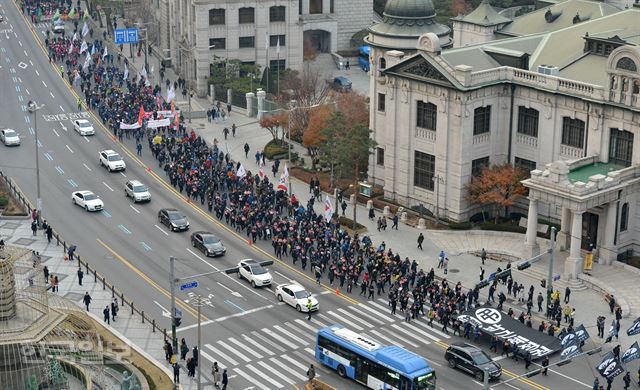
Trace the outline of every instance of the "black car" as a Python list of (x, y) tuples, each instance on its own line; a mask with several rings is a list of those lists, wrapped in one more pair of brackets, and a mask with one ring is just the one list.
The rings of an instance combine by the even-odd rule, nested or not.
[(226, 253), (226, 249), (218, 237), (209, 232), (202, 231), (198, 231), (191, 234), (191, 242), (192, 246), (198, 249), (203, 252), (207, 256), (221, 256)]
[(158, 218), (160, 223), (165, 225), (172, 231), (185, 231), (189, 229), (189, 223), (186, 218), (182, 213), (175, 209), (164, 208), (166, 209), (161, 209), (158, 213)]
[(339, 77), (335, 77), (331, 85), (332, 88), (338, 91), (346, 92), (352, 90), (352, 82), (347, 78), (343, 76), (337, 76)]
[(478, 381), (482, 382), (484, 378), (484, 372), (488, 370), (490, 380), (497, 380), (501, 375), (501, 366), (495, 362), (482, 350), (472, 345), (465, 343), (452, 343), (447, 349), (445, 353), (445, 358), (451, 368), (458, 368), (468, 372), (473, 375)]

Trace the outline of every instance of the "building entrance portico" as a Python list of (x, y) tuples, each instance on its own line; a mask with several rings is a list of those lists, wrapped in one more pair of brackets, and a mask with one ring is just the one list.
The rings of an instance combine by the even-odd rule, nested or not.
[(537, 231), (538, 209), (541, 203), (560, 208), (561, 229), (557, 236), (558, 249), (562, 250), (569, 249), (569, 254), (564, 265), (564, 277), (569, 280), (576, 278), (583, 269), (582, 250), (593, 250), (600, 264), (610, 265), (616, 259), (621, 246), (618, 236), (621, 218), (621, 205), (634, 199), (640, 182), (640, 167), (628, 167), (601, 162), (598, 155), (571, 161), (560, 161), (548, 164), (544, 170), (533, 170), (529, 179), (522, 181), (529, 190), (529, 206), (524, 257), (531, 258), (540, 252), (536, 239)]

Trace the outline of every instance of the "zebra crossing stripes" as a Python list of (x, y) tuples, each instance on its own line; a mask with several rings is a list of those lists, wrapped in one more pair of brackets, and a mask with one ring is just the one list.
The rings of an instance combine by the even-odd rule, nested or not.
[(271, 387), (265, 385), (261, 382), (249, 375), (241, 369), (239, 368), (234, 368), (234, 372), (235, 372), (258, 387), (265, 390), (271, 390)]
[(317, 318), (312, 317), (310, 321), (315, 324), (321, 327), (322, 328), (326, 327), (327, 325), (316, 319)]
[[(364, 305), (360, 305), (356, 306), (355, 305), (353, 306), (349, 306), (347, 309), (354, 311), (359, 315), (365, 317), (371, 321), (376, 323), (380, 325), (384, 325), (386, 323), (385, 322), (373, 317), (370, 312), (366, 313), (359, 309), (362, 308), (368, 310), (369, 310), (368, 306)], [(390, 318), (386, 318), (388, 317), (382, 315), (383, 318), (387, 319), (388, 322), (394, 322), (394, 319)], [(380, 314), (374, 311), (373, 312), (375, 313), (379, 315), (381, 315)]]
[[(418, 345), (411, 341), (395, 333), (388, 329), (385, 329), (384, 331), (386, 335), (387, 335), (391, 336), (405, 344), (411, 346), (418, 349)], [(388, 341), (389, 341), (388, 337), (384, 336), (379, 332), (375, 330), (371, 330), (371, 333), (375, 334), (375, 335)], [(396, 341), (390, 341), (390, 345), (398, 344), (398, 342)]]
[(210, 344), (205, 344), (205, 347), (212, 351), (215, 355), (220, 357), (224, 360), (231, 365), (236, 365), (240, 364), (238, 362)]
[(278, 350), (281, 352), (285, 352), (285, 349), (279, 345), (266, 338), (261, 334), (256, 331), (252, 331), (251, 334), (257, 338), (255, 339), (259, 339), (269, 345), (273, 348)]
[(424, 340), (412, 333), (405, 329), (404, 330), (404, 325), (402, 326), (397, 325), (399, 324), (394, 324), (390, 326), (394, 327), (393, 328), (409, 337), (414, 339), (425, 344), (430, 344), (430, 342), (426, 340)]
[(306, 372), (307, 368), (306, 366), (301, 363), (297, 360), (287, 355), (282, 355), (281, 358), (286, 360), (291, 364), (297, 367), (302, 371), (300, 372)]
[(306, 322), (302, 320), (298, 319), (294, 320), (297, 324), (310, 330), (314, 336), (317, 333), (319, 329), (312, 326), (308, 324), (309, 321)]
[[(290, 379), (281, 373), (277, 370), (275, 370), (267, 365), (267, 364), (261, 361), (260, 362), (256, 363), (266, 369), (266, 373), (270, 374), (271, 375), (277, 376), (279, 379), (288, 384), (294, 384), (295, 380)], [(253, 366), (251, 369), (254, 370)], [(249, 366), (246, 367), (249, 368)], [(254, 371), (257, 372), (259, 371)]]
[(309, 344), (308, 342), (296, 336), (290, 332), (278, 325), (275, 325), (273, 328), (288, 336), (292, 339), (305, 346)]
[(259, 349), (265, 353), (270, 356), (274, 356), (274, 352), (264, 347), (251, 338), (246, 335), (243, 334), (242, 336), (245, 341), (251, 344), (256, 348)]
[[(291, 367), (275, 358), (270, 358), (270, 362), (275, 365), (279, 367), (282, 371), (300, 381), (305, 381), (307, 378), (296, 371), (291, 369)], [(273, 368), (268, 365), (265, 362), (261, 361), (256, 363), (263, 367), (269, 372), (274, 372)]]
[(318, 314), (318, 316), (326, 320), (330, 323), (342, 323), (347, 325), (353, 329), (360, 331), (362, 331), (365, 329), (358, 325), (346, 319), (341, 316), (337, 315), (334, 312), (330, 311), (326, 313), (336, 318), (332, 319), (321, 313)]
[(288, 346), (288, 347), (292, 349), (296, 349), (297, 347), (296, 345), (290, 342), (283, 338), (279, 335), (273, 332), (268, 328), (265, 328), (261, 329), (263, 332), (277, 340), (281, 343)]
[(417, 333), (429, 338), (435, 342), (439, 342), (442, 341), (438, 338), (420, 329), (416, 326), (409, 323), (406, 323), (402, 325), (412, 330)]
[[(217, 362), (217, 360), (204, 351), (202, 350), (200, 350), (200, 356), (208, 360), (212, 363)], [(218, 362), (219, 366), (223, 369), (227, 367), (223, 365)]]
[(426, 322), (422, 321), (417, 321), (416, 324), (421, 327), (426, 329), (446, 339), (450, 339), (452, 337), (451, 336), (441, 331), (429, 326)]
[(374, 327), (375, 326), (366, 321), (360, 318), (359, 318), (347, 311), (343, 308), (340, 308), (336, 310), (340, 311), (339, 312), (355, 321), (359, 322), (370, 328)]
[[(260, 378), (270, 383), (274, 386), (280, 389), (284, 387), (285, 386), (278, 382), (276, 380), (265, 374), (256, 368), (251, 365), (247, 365), (246, 367), (247, 369), (252, 371), (257, 374)], [(274, 374), (274, 372), (269, 372), (269, 374)], [(238, 371), (237, 368), (236, 371)]]
[(291, 323), (287, 322), (285, 322), (285, 324), (287, 328), (292, 330), (292, 331), (296, 332), (296, 334), (303, 336), (307, 339), (311, 340), (315, 340), (315, 338), (313, 334), (308, 332), (308, 330), (299, 328)]
[(232, 337), (227, 340), (241, 348), (245, 351), (252, 355), (256, 358), (258, 359), (262, 359), (264, 357), (263, 356), (247, 346), (243, 344), (234, 338)]
[(221, 340), (220, 340), (216, 343), (230, 351), (246, 362), (250, 362), (251, 360), (250, 358), (238, 351), (234, 348), (228, 345), (228, 344)]

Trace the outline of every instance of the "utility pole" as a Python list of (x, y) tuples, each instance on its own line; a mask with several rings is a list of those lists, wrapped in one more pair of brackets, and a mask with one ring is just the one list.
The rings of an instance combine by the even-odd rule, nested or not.
[(200, 390), (202, 385), (201, 382), (201, 369), (202, 365), (201, 352), (201, 308), (203, 304), (202, 298), (199, 294), (196, 301), (197, 307), (197, 314), (198, 318), (197, 331), (197, 337), (198, 355), (197, 366), (198, 370), (197, 375), (197, 390)]
[(174, 351), (177, 351), (178, 346), (177, 343), (176, 328), (175, 319), (176, 315), (175, 294), (175, 287), (176, 283), (175, 272), (175, 257), (171, 256), (169, 259), (170, 263), (170, 283), (171, 305), (171, 323), (172, 339), (172, 343)]
[[(294, 108), (294, 107), (296, 103), (295, 99), (290, 101), (290, 105), (289, 116), (287, 122), (288, 150), (288, 160), (291, 165), (291, 134), (290, 136), (291, 128), (291, 120)], [(288, 178), (288, 194), (290, 197), (292, 193), (291, 182), (290, 178)]]
[(436, 224), (440, 223), (439, 222), (439, 187), (440, 183), (444, 184), (444, 178), (438, 174), (434, 175), (433, 179), (436, 185)]
[(38, 226), (41, 226), (42, 204), (41, 193), (40, 180), (39, 157), (39, 143), (37, 121), (37, 110), (44, 107), (44, 105), (38, 107), (35, 101), (28, 101), (28, 110), (34, 117), (35, 148), (36, 166), (36, 180), (37, 190), (36, 213), (36, 219)]
[(548, 312), (551, 302), (551, 297), (553, 293), (553, 280), (554, 258), (555, 250), (556, 228), (551, 226), (550, 239), (550, 247), (549, 266), (547, 280), (547, 310)]

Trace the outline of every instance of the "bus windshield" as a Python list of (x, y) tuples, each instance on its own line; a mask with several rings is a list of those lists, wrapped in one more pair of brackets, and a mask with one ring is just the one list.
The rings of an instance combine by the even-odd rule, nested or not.
[(415, 378), (412, 389), (415, 390), (426, 390), (435, 389), (435, 381), (436, 383), (435, 373), (432, 372), (425, 375), (420, 376)]

